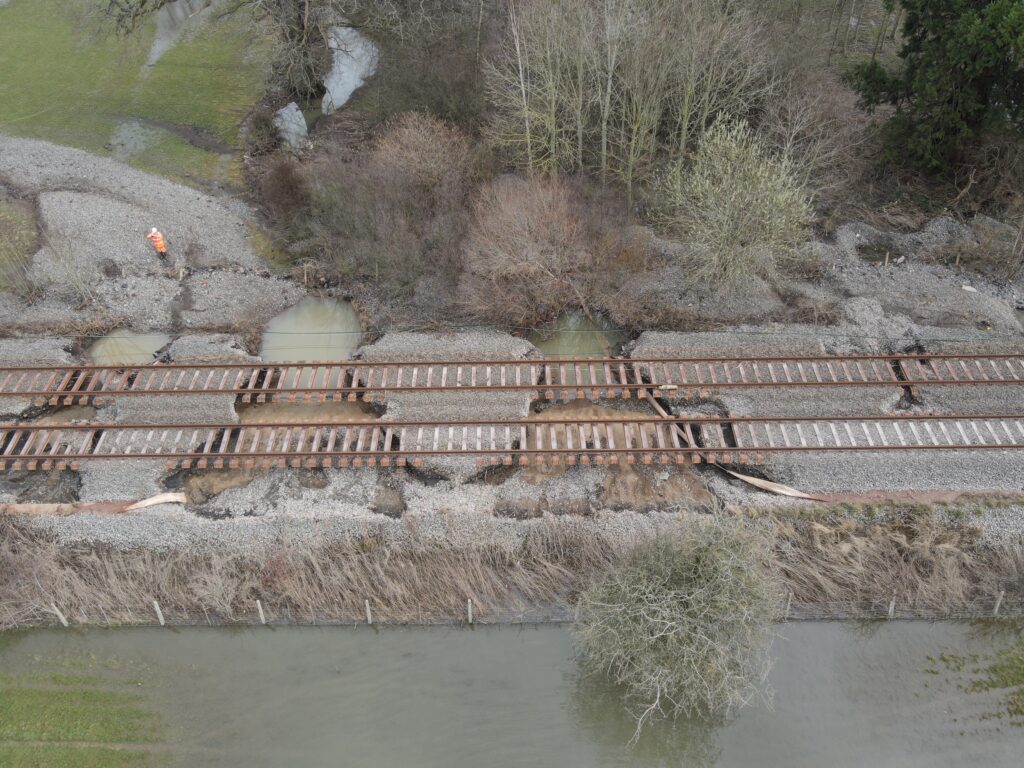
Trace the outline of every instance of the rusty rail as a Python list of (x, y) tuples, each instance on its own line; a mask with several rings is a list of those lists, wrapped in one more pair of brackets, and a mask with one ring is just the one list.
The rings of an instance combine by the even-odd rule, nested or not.
[(354, 400), (381, 400), (391, 393), (438, 391), (523, 391), (548, 400), (613, 397), (631, 398), (652, 389), (670, 397), (686, 397), (721, 389), (814, 387), (1016, 385), (1024, 383), (1024, 355), (911, 355), (882, 355), (625, 359), (617, 358), (558, 360), (528, 359), (487, 361), (361, 361), (260, 364), (241, 363), (132, 366), (0, 366), (0, 396), (30, 399), (39, 405), (82, 404), (120, 396), (201, 395), (234, 395), (245, 402)]
[(758, 463), (770, 454), (799, 452), (1024, 450), (1024, 416), (912, 415), (878, 418), (723, 417), (627, 418), (612, 420), (575, 420), (461, 421), (453, 422), (387, 421), (310, 424), (105, 425), (89, 424), (46, 426), (27, 424), (0, 425), (0, 470), (76, 468), (82, 460), (121, 459), (161, 459), (170, 467), (371, 466), (417, 464), (429, 456), (468, 457), (494, 464), (561, 462), (579, 463), (685, 463), (716, 462), (722, 464)]

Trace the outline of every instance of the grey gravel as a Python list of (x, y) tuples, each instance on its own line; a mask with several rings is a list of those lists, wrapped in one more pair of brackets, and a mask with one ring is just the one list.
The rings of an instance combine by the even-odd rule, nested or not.
[(161, 482), (166, 470), (162, 461), (147, 459), (130, 460), (89, 460), (81, 462), (80, 471), (82, 483), (80, 494), (80, 501), (121, 501), (128, 500), (137, 501), (164, 492)]
[[(101, 543), (123, 549), (143, 547), (157, 551), (187, 551), (203, 544), (213, 543), (226, 551), (258, 556), (261, 552), (286, 546), (308, 549), (316, 545), (339, 541), (361, 541), (373, 537), (392, 545), (429, 542), (454, 548), (493, 546), (512, 552), (520, 545), (529, 530), (549, 524), (552, 516), (523, 521), (495, 517), (465, 510), (422, 515), (411, 521), (405, 518), (398, 520), (382, 515), (356, 517), (332, 515), (302, 518), (280, 516), (231, 518), (212, 520), (197, 517), (179, 505), (162, 505), (138, 512), (117, 516), (86, 514), (71, 516), (40, 516), (27, 519), (30, 524), (54, 533), (62, 544)], [(558, 517), (559, 523), (569, 529), (578, 528), (603, 535), (611, 546), (625, 548), (640, 540), (687, 525), (699, 524), (703, 517), (682, 511), (639, 514), (628, 512), (601, 512), (589, 517)]]
[[(921, 261), (920, 257), (944, 246), (974, 240), (968, 228), (948, 218), (940, 218), (929, 223), (921, 232), (908, 235), (882, 232), (862, 223), (846, 224), (837, 230), (834, 244), (819, 244), (825, 268), (841, 293), (850, 296), (865, 297), (878, 300), (887, 313), (905, 315), (920, 323), (939, 326), (986, 324), (998, 332), (1019, 334), (1023, 330), (1015, 317), (1013, 303), (1000, 295), (1003, 291), (982, 279), (972, 277), (971, 282), (978, 292), (963, 291), (964, 276), (944, 266)], [(883, 265), (885, 250), (892, 252), (888, 266)], [(897, 265), (897, 255), (904, 255), (905, 261)], [(871, 254), (866, 260), (864, 252)]]
[[(25, 193), (42, 193), (50, 191), (80, 191), (122, 202), (148, 213), (148, 220), (141, 222), (143, 228), (133, 233), (122, 233), (123, 220), (118, 212), (127, 209), (115, 207), (113, 219), (103, 214), (76, 235), (110, 243), (135, 236), (135, 247), (146, 247), (145, 235), (151, 226), (158, 226), (167, 238), (171, 253), (182, 253), (194, 249), (217, 255), (221, 263), (259, 269), (263, 264), (247, 243), (248, 229), (251, 213), (242, 202), (226, 198), (217, 198), (127, 166), (113, 159), (95, 156), (79, 150), (40, 141), (0, 135), (0, 175), (6, 183)], [(60, 214), (54, 210), (50, 226), (61, 223), (54, 218)]]
[(304, 289), (292, 282), (273, 277), (224, 271), (196, 273), (185, 280), (185, 285), (191, 297), (191, 306), (181, 312), (181, 323), (187, 329), (224, 329), (239, 324), (261, 326), (274, 316), (302, 299), (306, 294)]
[(239, 337), (229, 334), (189, 334), (174, 340), (167, 350), (167, 357), (173, 363), (213, 363), (229, 361), (235, 363), (256, 362), (260, 359), (248, 353)]

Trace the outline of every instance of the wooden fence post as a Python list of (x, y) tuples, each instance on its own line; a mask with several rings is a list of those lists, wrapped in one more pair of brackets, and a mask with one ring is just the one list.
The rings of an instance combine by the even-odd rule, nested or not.
[(63, 613), (56, 607), (55, 603), (51, 603), (51, 608), (53, 612), (57, 617), (63, 627), (68, 627), (69, 623)]
[(895, 609), (896, 595), (894, 594), (890, 602), (888, 610), (888, 618), (893, 620)]
[(467, 600), (467, 613), (468, 623), (472, 626), (474, 622), (473, 615), (473, 606), (471, 598)]
[(163, 614), (158, 602), (154, 599), (152, 602), (155, 612), (159, 622), (160, 626), (165, 626), (165, 622)]
[(256, 604), (260, 620), (262, 625), (266, 625), (266, 620), (262, 605), (261, 606), (261, 601), (257, 598)]
[(999, 594), (996, 601), (993, 611), (993, 617), (997, 617), (999, 613), (1000, 607), (1005, 595), (1005, 590), (1000, 590)]
[(373, 625), (372, 616), (369, 599), (365, 599), (364, 602), (366, 616), (366, 620), (368, 625)]

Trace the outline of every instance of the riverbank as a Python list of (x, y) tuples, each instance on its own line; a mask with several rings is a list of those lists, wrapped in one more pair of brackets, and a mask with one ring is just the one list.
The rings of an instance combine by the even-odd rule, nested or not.
[[(344, 530), (314, 523), (266, 528), (263, 546), (192, 540), (163, 553), (140, 543), (132, 548), (61, 542), (50, 524), (9, 518), (0, 522), (0, 629), (51, 624), (85, 625), (282, 623), (315, 624), (515, 623), (570, 620), (575, 596), (588, 581), (628, 555), (632, 547), (659, 537), (683, 535), (689, 526), (720, 523), (725, 511), (694, 510), (666, 513), (546, 517), (534, 520), (494, 520), (469, 513), (440, 515), (414, 526), (380, 516)], [(772, 539), (773, 562), (788, 596), (778, 618), (973, 618), (1020, 615), (1024, 609), (1024, 547), (1021, 542), (984, 543), (969, 521), (923, 509), (892, 507), (858, 519), (847, 510), (805, 518), (774, 514), (738, 518)]]

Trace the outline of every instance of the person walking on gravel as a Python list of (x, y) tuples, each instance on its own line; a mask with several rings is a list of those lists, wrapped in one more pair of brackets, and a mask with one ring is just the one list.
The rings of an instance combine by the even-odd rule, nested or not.
[(167, 255), (167, 248), (166, 243), (162, 234), (156, 227), (153, 227), (147, 237), (152, 243), (161, 259), (166, 259)]

